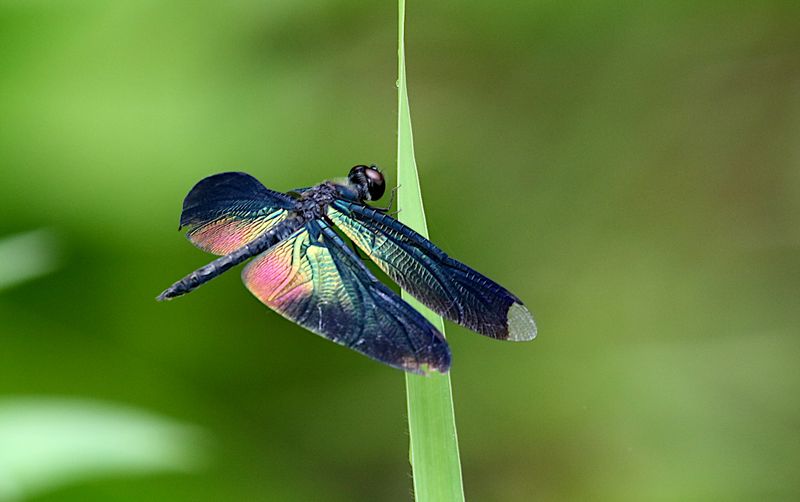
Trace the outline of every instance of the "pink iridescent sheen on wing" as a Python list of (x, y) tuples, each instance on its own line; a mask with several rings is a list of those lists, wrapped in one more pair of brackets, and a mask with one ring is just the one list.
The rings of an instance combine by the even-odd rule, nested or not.
[(286, 318), (323, 337), (390, 365), (407, 371), (422, 372), (427, 368), (447, 372), (450, 360), (449, 349), (441, 334), (416, 311), (378, 281), (332, 230), (322, 221), (312, 221), (304, 228), (255, 258), (243, 269), (242, 278), (247, 288), (262, 302)]
[(218, 255), (226, 255), (242, 247), (281, 221), (286, 218), (286, 210), (278, 210), (267, 215), (254, 218), (244, 218), (237, 216), (224, 216), (192, 228), (186, 235), (194, 245), (203, 250)]
[(308, 261), (301, 256), (303, 249), (307, 244), (308, 234), (304, 232), (296, 238), (289, 238), (254, 260), (245, 268), (242, 274), (243, 280), (248, 289), (261, 301), (275, 310), (283, 314), (292, 309), (293, 306), (309, 297), (313, 291), (312, 271)]

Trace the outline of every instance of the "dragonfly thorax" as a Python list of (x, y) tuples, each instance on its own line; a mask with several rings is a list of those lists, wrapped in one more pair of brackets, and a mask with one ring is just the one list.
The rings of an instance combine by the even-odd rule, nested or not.
[(311, 188), (303, 192), (301, 197), (297, 200), (294, 212), (298, 214), (307, 221), (320, 218), (326, 214), (328, 206), (333, 202), (337, 195), (337, 189), (333, 184), (326, 182)]

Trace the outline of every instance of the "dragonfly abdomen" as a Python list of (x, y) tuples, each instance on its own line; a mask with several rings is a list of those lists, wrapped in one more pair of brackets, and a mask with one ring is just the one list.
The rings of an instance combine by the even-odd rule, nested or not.
[(223, 273), (238, 264), (253, 256), (261, 253), (287, 238), (305, 225), (306, 220), (298, 215), (293, 215), (242, 247), (233, 252), (219, 258), (189, 274), (169, 287), (156, 298), (160, 301), (168, 300), (188, 293)]

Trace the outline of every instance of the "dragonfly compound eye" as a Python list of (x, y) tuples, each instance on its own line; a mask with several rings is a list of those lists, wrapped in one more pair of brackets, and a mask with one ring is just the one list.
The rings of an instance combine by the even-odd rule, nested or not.
[(383, 195), (385, 191), (385, 181), (381, 172), (375, 167), (368, 167), (364, 172), (367, 179), (370, 198), (372, 201), (380, 199)]
[(350, 171), (348, 177), (351, 183), (356, 186), (359, 191), (359, 195), (362, 200), (368, 200), (372, 201), (380, 199), (385, 191), (385, 183), (383, 175), (376, 166), (356, 165)]

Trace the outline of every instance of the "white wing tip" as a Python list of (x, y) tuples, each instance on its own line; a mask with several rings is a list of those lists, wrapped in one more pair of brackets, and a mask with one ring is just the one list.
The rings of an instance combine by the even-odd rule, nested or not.
[(507, 314), (508, 340), (513, 341), (527, 341), (535, 339), (537, 335), (537, 327), (533, 318), (529, 310), (522, 303), (514, 303), (509, 309)]

